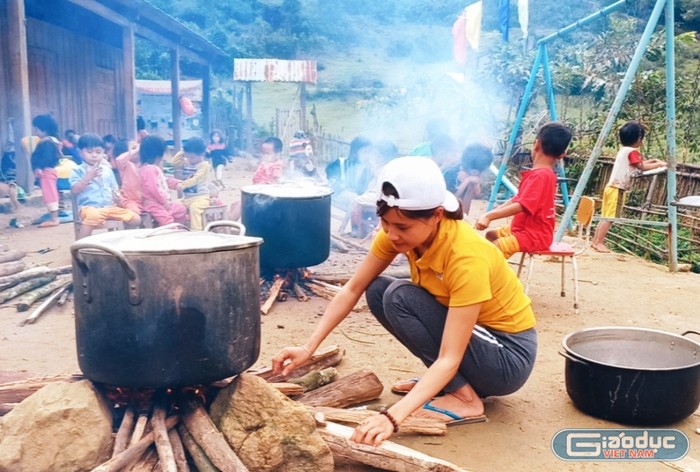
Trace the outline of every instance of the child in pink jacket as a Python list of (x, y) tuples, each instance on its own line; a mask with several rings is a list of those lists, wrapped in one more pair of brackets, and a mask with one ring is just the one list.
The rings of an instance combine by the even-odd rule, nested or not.
[(159, 137), (152, 134), (143, 138), (140, 145), (139, 153), (141, 162), (140, 175), (144, 210), (150, 214), (159, 226), (175, 222), (185, 224), (187, 209), (182, 203), (171, 201), (170, 191), (161, 168), (162, 159), (166, 148), (165, 142)]

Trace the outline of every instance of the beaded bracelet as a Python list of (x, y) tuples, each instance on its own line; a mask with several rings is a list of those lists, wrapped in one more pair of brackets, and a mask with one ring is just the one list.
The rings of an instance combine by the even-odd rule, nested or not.
[(379, 414), (383, 415), (388, 418), (391, 423), (393, 426), (393, 431), (394, 433), (398, 433), (399, 429), (399, 424), (393, 416), (385, 407), (381, 407), (379, 411)]

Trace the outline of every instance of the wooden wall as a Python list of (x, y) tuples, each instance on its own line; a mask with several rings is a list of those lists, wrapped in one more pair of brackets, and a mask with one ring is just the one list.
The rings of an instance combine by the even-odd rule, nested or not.
[(9, 43), (7, 18), (7, 10), (4, 5), (0, 7), (0, 65), (3, 65), (0, 68), (0, 154), (4, 148), (8, 135), (7, 120), (9, 112), (8, 107), (9, 100), (8, 91), (8, 79), (7, 75), (9, 71), (7, 65), (9, 60), (7, 47)]
[(121, 49), (39, 20), (27, 17), (27, 42), (29, 61), (29, 75), (31, 116), (50, 112), (58, 122), (61, 133), (66, 129), (73, 129), (79, 134), (94, 132), (100, 135), (111, 134), (117, 137), (125, 137), (122, 70), (123, 66), (123, 55)]

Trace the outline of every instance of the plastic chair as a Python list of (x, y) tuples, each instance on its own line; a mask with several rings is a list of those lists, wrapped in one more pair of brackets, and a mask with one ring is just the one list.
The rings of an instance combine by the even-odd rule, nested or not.
[(216, 205), (214, 206), (210, 206), (204, 209), (202, 216), (202, 227), (205, 227), (211, 223), (216, 221), (220, 221), (225, 220), (225, 216), (227, 207), (224, 205)]
[(577, 254), (582, 254), (590, 246), (590, 232), (592, 224), (594, 212), (595, 212), (595, 201), (593, 198), (586, 196), (582, 196), (580, 200), (576, 215), (578, 226), (578, 238), (582, 240), (585, 236), (585, 244), (582, 250)]
[(537, 251), (527, 253), (523, 252), (519, 264), (517, 273), (519, 278), (526, 258), (528, 258), (528, 272), (525, 285), (525, 293), (527, 294), (534, 267), (534, 256), (545, 256), (560, 257), (561, 261), (561, 289), (560, 293), (562, 297), (566, 297), (565, 284), (565, 263), (567, 258), (570, 258), (573, 269), (574, 291), (574, 309), (576, 314), (580, 313), (578, 301), (579, 297), (578, 282), (578, 268), (576, 258), (578, 254), (573, 247), (566, 243), (560, 242), (553, 242), (547, 250)]
[[(80, 236), (80, 230), (82, 223), (80, 219), (79, 213), (79, 209), (77, 201), (77, 196), (71, 193), (71, 209), (73, 216), (73, 223), (74, 227), (75, 239), (78, 240)], [(95, 230), (102, 229), (106, 229), (107, 231), (111, 231), (124, 230), (124, 223), (120, 221), (112, 220), (107, 220), (104, 225), (95, 228)]]

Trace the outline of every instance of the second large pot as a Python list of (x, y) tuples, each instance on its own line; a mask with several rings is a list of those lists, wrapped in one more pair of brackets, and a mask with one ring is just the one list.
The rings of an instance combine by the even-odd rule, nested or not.
[(700, 403), (700, 344), (686, 337), (651, 329), (628, 327), (602, 327), (581, 330), (566, 336), (562, 342), (566, 359), (565, 374), (566, 390), (576, 407), (593, 416), (626, 424), (641, 425), (661, 425), (676, 422), (692, 414)]
[(308, 186), (288, 184), (277, 184), (273, 185), (255, 185), (243, 187), (241, 191), (242, 197), (242, 222), (247, 229), (247, 234), (263, 238), (264, 242), (260, 250), (260, 264), (262, 269), (288, 269), (312, 266), (324, 262), (330, 254), (330, 239), (331, 189), (323, 186)]

